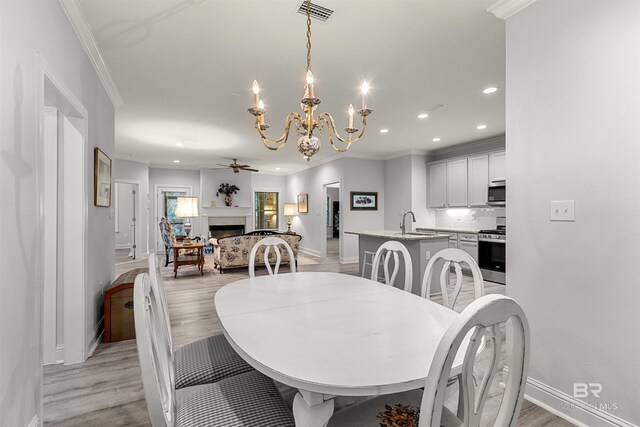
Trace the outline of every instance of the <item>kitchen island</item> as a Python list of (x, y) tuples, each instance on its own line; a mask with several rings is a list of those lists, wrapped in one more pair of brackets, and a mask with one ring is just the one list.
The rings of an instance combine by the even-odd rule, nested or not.
[[(346, 231), (345, 233), (359, 236), (359, 264), (360, 272), (362, 272), (364, 260), (364, 251), (376, 252), (379, 247), (385, 242), (391, 240), (397, 241), (403, 244), (407, 249), (411, 257), (413, 268), (412, 293), (420, 295), (422, 280), (427, 265), (432, 255), (449, 247), (449, 235), (436, 233), (409, 233), (403, 234), (399, 231), (380, 230), (382, 231), (364, 231), (358, 232)], [(404, 267), (403, 263), (395, 281), (395, 287), (402, 288), (404, 283)], [(432, 293), (440, 293), (438, 281), (434, 281), (432, 288)], [(371, 274), (368, 269), (365, 277), (370, 278)]]

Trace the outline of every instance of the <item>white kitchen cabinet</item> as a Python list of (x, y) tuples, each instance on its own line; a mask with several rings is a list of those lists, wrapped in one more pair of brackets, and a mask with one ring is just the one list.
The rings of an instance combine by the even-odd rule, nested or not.
[(429, 180), (428, 184), (429, 192), (429, 201), (428, 206), (431, 208), (443, 208), (447, 206), (446, 194), (447, 192), (447, 181), (446, 176), (447, 164), (444, 162), (440, 163), (434, 163), (429, 165)]
[(468, 159), (468, 206), (483, 206), (487, 205), (487, 198), (489, 179), (489, 155), (482, 155), (480, 156), (472, 157)]
[(505, 181), (506, 179), (506, 152), (502, 151), (503, 152), (498, 152), (489, 154), (489, 176), (490, 182)]
[(465, 158), (447, 162), (446, 167), (447, 206), (452, 207), (467, 207), (467, 187), (468, 183), (467, 172), (467, 158)]

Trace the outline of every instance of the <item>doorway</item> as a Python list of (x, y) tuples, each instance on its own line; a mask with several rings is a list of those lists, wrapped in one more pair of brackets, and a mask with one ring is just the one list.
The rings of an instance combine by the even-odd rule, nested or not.
[(321, 252), (325, 257), (330, 256), (341, 260), (341, 232), (342, 228), (341, 207), (341, 185), (340, 180), (323, 184), (322, 192), (323, 196), (324, 218), (321, 236), (322, 236)]
[[(155, 185), (156, 205), (155, 209), (156, 215), (155, 233), (156, 237), (156, 253), (164, 253), (165, 248), (159, 226), (161, 218), (165, 217), (172, 223), (175, 235), (180, 236), (186, 235), (183, 227), (184, 220), (175, 216), (175, 209), (177, 205), (177, 197), (184, 196), (190, 196), (192, 193), (192, 186), (186, 186)], [(192, 236), (196, 233), (199, 228), (195, 223)]]
[(43, 208), (41, 221), (43, 233), (42, 281), (43, 285), (42, 312), (42, 365), (60, 363), (68, 364), (84, 362), (87, 352), (85, 328), (85, 264), (87, 200), (86, 184), (88, 175), (86, 170), (87, 112), (82, 105), (42, 61), (42, 90), (39, 102), (40, 132), (43, 174), (38, 186)]
[(138, 258), (137, 247), (137, 237), (138, 232), (137, 228), (138, 192), (138, 184), (133, 182), (116, 181), (114, 184), (114, 202), (115, 224), (115, 237), (116, 265), (130, 262)]

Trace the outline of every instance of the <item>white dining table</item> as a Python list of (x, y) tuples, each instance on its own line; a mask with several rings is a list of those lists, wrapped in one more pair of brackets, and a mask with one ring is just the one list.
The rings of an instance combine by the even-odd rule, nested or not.
[(457, 316), (455, 312), (439, 304), (393, 287), (351, 275), (325, 272), (301, 272), (248, 278), (226, 285), (215, 294), (215, 305), (224, 334), (233, 348), (254, 368), (273, 379), (298, 389), (292, 406), (297, 427), (320, 427), (325, 425), (334, 412), (334, 396), (370, 396), (411, 390), (424, 386), (429, 367), (442, 336)]

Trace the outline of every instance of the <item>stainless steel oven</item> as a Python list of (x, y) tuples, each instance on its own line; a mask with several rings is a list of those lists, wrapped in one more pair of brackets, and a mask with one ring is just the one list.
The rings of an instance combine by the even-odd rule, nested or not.
[(488, 193), (487, 204), (493, 206), (506, 206), (506, 181), (498, 181), (490, 184), (488, 188)]
[(504, 217), (497, 217), (497, 228), (494, 230), (481, 230), (478, 234), (478, 264), (485, 280), (506, 284), (506, 226)]

